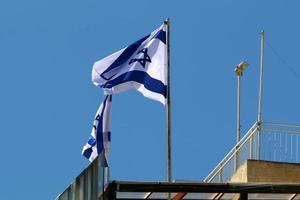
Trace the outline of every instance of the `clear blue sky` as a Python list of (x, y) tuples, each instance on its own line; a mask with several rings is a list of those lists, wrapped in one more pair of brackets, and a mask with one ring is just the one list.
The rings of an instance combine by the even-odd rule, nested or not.
[[(262, 1), (258, 0), (246, 1), (235, 0), (219, 1), (204, 0), (200, 1), (163, 1), (153, 0), (111, 1), (89, 0), (74, 1), (44, 0), (1, 0), (0, 5), (0, 98), (0, 148), (1, 152), (0, 179), (0, 199), (7, 200), (29, 199), (33, 200), (54, 199), (89, 163), (81, 154), (81, 150), (90, 133), (94, 115), (103, 97), (102, 91), (93, 85), (90, 80), (92, 64), (97, 60), (118, 50), (144, 36), (159, 26), (167, 16), (171, 18), (171, 81), (174, 179), (202, 180), (223, 157), (235, 143), (236, 98), (236, 79), (233, 67), (245, 58), (250, 64), (242, 79), (242, 129), (243, 133), (256, 121), (257, 112), (260, 44), (259, 32), (264, 29), (266, 33), (266, 39), (295, 72), (290, 70), (266, 45), (266, 53), (263, 106), (263, 120), (295, 123), (300, 122), (299, 89), (300, 83), (299, 52), (300, 38), (299, 17), (300, 1)], [(164, 181), (166, 173), (166, 158), (165, 114), (164, 107), (159, 103), (145, 98), (135, 90), (125, 93), (113, 97), (111, 168), (111, 178), (119, 180), (152, 181)]]

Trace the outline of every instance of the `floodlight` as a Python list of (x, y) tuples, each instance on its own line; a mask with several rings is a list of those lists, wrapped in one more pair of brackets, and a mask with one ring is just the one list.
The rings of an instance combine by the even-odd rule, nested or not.
[(246, 61), (243, 61), (241, 62), (236, 66), (235, 71), (238, 76), (242, 76), (243, 75), (243, 71), (247, 68), (248, 64)]

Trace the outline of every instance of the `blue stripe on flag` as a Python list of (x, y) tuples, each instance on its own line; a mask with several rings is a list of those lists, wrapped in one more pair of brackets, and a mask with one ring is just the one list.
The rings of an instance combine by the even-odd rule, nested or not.
[(145, 88), (153, 92), (158, 93), (162, 95), (166, 98), (166, 93), (167, 87), (159, 80), (153, 78), (143, 71), (130, 71), (125, 73), (110, 81), (107, 81), (105, 84), (100, 86), (100, 87), (109, 89), (115, 86), (126, 82), (133, 81), (137, 82), (144, 85)]
[[(109, 95), (105, 97), (105, 98), (97, 112), (94, 120), (92, 133), (91, 134), (86, 145), (85, 144), (82, 151), (82, 155), (89, 159), (91, 161), (96, 157), (100, 155), (102, 155), (99, 157), (103, 157), (104, 161), (104, 166), (108, 166), (107, 163), (105, 155), (105, 151), (106, 151), (104, 143), (106, 144), (106, 143), (110, 141), (110, 137), (108, 141), (106, 141), (106, 137), (103, 132), (106, 131), (110, 131), (108, 130), (104, 130), (104, 125), (109, 123), (110, 122), (105, 120), (109, 120), (110, 110), (106, 110), (110, 108), (109, 106), (108, 106), (112, 100), (112, 96), (110, 95)], [(109, 129), (109, 126), (105, 128)]]
[(102, 152), (104, 148), (103, 143), (103, 114), (105, 110), (106, 104), (106, 102), (108, 98), (108, 96), (106, 96), (104, 101), (103, 102), (103, 106), (100, 116), (99, 121), (96, 132), (97, 147), (98, 155)]
[(105, 98), (109, 98), (108, 101), (111, 102), (112, 102), (112, 95), (109, 95)]
[(165, 44), (166, 44), (166, 32), (162, 30), (160, 30), (155, 37), (156, 38), (158, 39)]
[(109, 135), (107, 136), (108, 138), (109, 143), (111, 140), (111, 132), (106, 133)]
[(88, 159), (89, 159), (93, 151), (91, 146), (90, 148), (86, 149), (83, 153), (83, 157), (84, 156)]
[(150, 35), (148, 35), (137, 41), (126, 48), (122, 53), (107, 69), (100, 75), (103, 79), (108, 80), (112, 78), (115, 74), (116, 73), (111, 74), (110, 71), (120, 66), (128, 60), (135, 52), (138, 48)]
[(90, 136), (87, 143), (92, 146), (95, 146), (96, 142), (96, 139), (92, 136)]

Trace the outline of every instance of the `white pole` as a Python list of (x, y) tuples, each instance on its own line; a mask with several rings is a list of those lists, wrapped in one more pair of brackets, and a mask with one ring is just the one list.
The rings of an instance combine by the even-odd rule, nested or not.
[(240, 140), (240, 127), (241, 129), (240, 120), (240, 103), (241, 87), (241, 75), (237, 75), (237, 128), (236, 126), (237, 134), (237, 145)]
[[(235, 72), (237, 76), (237, 126), (236, 124), (237, 143), (238, 144), (240, 140), (240, 131), (241, 127), (240, 122), (240, 105), (241, 87), (241, 76), (243, 75), (243, 71), (245, 70), (248, 65), (249, 64), (245, 61), (243, 61), (238, 65), (237, 66), (236, 65)], [(234, 171), (236, 171), (239, 166), (239, 154), (238, 150), (236, 150), (235, 155)], [(240, 148), (238, 147), (240, 146), (236, 145), (236, 149)]]
[(248, 64), (246, 61), (242, 61), (236, 66), (234, 70), (237, 76), (237, 121), (236, 130), (237, 138), (237, 145), (240, 140), (240, 127), (241, 129), (240, 120), (240, 107), (241, 85), (241, 76), (243, 75), (243, 71), (247, 68)]
[[(240, 91), (241, 85), (240, 87), (241, 79), (241, 75), (237, 75), (237, 120), (236, 135), (237, 133), (236, 140), (237, 138), (236, 144), (238, 144), (240, 140), (240, 126), (241, 128), (240, 121), (240, 95), (241, 89)], [(235, 161), (234, 170), (235, 172), (238, 168), (239, 164), (239, 154), (237, 150), (235, 153)], [(238, 145), (236, 148), (238, 149)]]
[(166, 26), (166, 54), (167, 58), (166, 63), (167, 85), (166, 104), (166, 122), (167, 128), (166, 126), (167, 142), (167, 181), (170, 182), (172, 181), (172, 166), (171, 147), (171, 108), (170, 89), (170, 22), (169, 18), (167, 18), (164, 23)]
[(262, 112), (261, 114), (262, 108), (262, 87), (263, 75), (264, 59), (264, 31), (261, 31), (261, 50), (260, 67), (260, 75), (259, 90), (259, 94), (258, 111), (258, 122), (261, 122), (261, 118)]
[(258, 145), (258, 160), (260, 160), (260, 134), (261, 130), (262, 116), (262, 91), (263, 77), (264, 59), (264, 31), (261, 31), (261, 49), (260, 66), (260, 72), (259, 89), (259, 94), (258, 111)]

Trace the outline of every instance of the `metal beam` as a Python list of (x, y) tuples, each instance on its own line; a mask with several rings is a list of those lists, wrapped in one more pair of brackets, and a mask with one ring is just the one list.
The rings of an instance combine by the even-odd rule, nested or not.
[(115, 192), (151, 192), (174, 193), (179, 193), (177, 192), (186, 193), (270, 193), (275, 194), (284, 193), (288, 194), (300, 193), (300, 184), (272, 183), (219, 183), (178, 183), (156, 182), (132, 182), (114, 181), (109, 184), (108, 188), (112, 188), (111, 191)]

